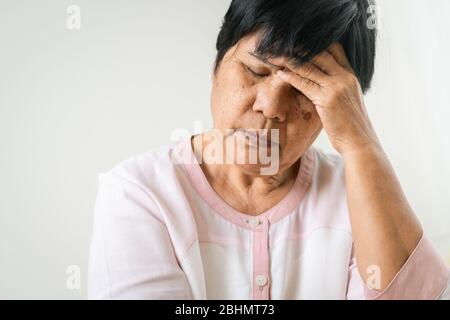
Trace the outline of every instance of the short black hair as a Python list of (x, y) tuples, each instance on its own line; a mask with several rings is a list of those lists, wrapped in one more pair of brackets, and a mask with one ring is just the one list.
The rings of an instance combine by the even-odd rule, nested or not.
[(365, 94), (370, 87), (374, 72), (375, 65), (377, 25), (370, 25), (369, 21), (373, 18), (371, 14), (375, 4), (374, 0), (233, 0), (226, 14), (216, 43), (217, 55), (213, 70), (216, 73), (226, 53), (244, 37), (256, 31), (262, 31), (257, 43), (256, 52), (263, 57), (287, 57), (299, 65), (309, 61), (318, 54), (327, 49), (335, 42), (340, 42), (343, 46), (350, 63), (360, 83), (362, 89)]

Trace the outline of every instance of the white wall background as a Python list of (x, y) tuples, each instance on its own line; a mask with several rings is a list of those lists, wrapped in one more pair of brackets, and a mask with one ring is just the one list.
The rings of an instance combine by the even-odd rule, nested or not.
[[(211, 126), (209, 111), (210, 74), (215, 52), (215, 39), (230, 0), (161, 1), (61, 0), (0, 0), (0, 298), (47, 298), (77, 299), (86, 297), (87, 259), (91, 228), (93, 206), (97, 190), (97, 174), (109, 169), (121, 160), (159, 145), (169, 143), (173, 129), (184, 128), (192, 131), (194, 120), (203, 121), (206, 130)], [(450, 40), (449, 0), (379, 0), (382, 26), (380, 37), (377, 73), (373, 88), (366, 100), (369, 113), (409, 198), (429, 235), (445, 258), (450, 260), (450, 147), (449, 108)], [(81, 30), (71, 30), (66, 28), (67, 6), (75, 4), (81, 8)], [(82, 284), (80, 290), (69, 290), (66, 285), (68, 265), (77, 265), (81, 268)], [(316, 144), (331, 151), (325, 135)]]

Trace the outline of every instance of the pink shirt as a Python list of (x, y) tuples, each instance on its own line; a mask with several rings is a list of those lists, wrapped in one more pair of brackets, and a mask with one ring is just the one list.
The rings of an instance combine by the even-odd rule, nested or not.
[(354, 256), (352, 234), (346, 200), (343, 160), (338, 156), (326, 154), (316, 147), (310, 147), (303, 156), (295, 184), (285, 198), (269, 210), (255, 217), (239, 212), (226, 203), (211, 187), (193, 153), (189, 137), (177, 143), (157, 148), (122, 162), (108, 172), (99, 175), (100, 186), (96, 202), (93, 234), (91, 243), (88, 282), (88, 295), (90, 299), (333, 299), (450, 299), (449, 270), (425, 235), (413, 253), (387, 289), (382, 292), (371, 290), (364, 284), (357, 270)]

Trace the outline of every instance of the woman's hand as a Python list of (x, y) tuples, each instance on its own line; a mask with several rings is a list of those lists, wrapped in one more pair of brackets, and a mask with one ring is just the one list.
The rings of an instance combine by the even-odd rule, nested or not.
[(375, 265), (381, 273), (380, 290), (386, 289), (415, 249), (422, 236), (422, 229), (402, 190), (401, 186), (387, 157), (384, 153), (366, 112), (361, 87), (346, 57), (342, 45), (334, 45), (333, 47), (317, 56), (312, 62), (301, 66), (288, 65), (289, 72), (276, 73), (280, 78), (302, 92), (315, 106), (324, 127), (334, 148), (342, 155), (345, 165), (345, 176), (348, 206), (355, 248), (356, 260), (361, 277), (367, 282), (370, 278), (368, 271)]
[(290, 84), (306, 96), (315, 106), (323, 125), (332, 145), (341, 155), (376, 148), (381, 148), (379, 141), (367, 115), (363, 99), (363, 94), (359, 82), (348, 61), (343, 48), (340, 44), (334, 44), (329, 50), (325, 51), (314, 58), (311, 63), (307, 63), (299, 67), (292, 63), (288, 65), (289, 71), (278, 71), (277, 76), (284, 81)]

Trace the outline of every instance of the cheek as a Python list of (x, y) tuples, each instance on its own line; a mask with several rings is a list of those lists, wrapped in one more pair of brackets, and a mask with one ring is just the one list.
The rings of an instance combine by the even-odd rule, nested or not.
[(295, 114), (295, 120), (291, 122), (288, 126), (287, 131), (287, 142), (291, 144), (295, 144), (300, 149), (304, 146), (311, 144), (317, 136), (320, 131), (322, 127), (321, 121), (316, 109), (312, 102), (304, 96), (302, 94), (299, 98), (299, 105)]
[(306, 122), (309, 122), (311, 120), (312, 116), (312, 112), (301, 110), (302, 115), (302, 119)]
[(293, 116), (295, 124), (299, 129), (306, 128), (310, 126), (310, 125), (315, 126), (316, 123), (319, 117), (316, 109), (312, 102), (303, 95), (299, 95), (298, 98), (295, 109), (295, 112), (293, 112)]
[(236, 123), (241, 116), (253, 105), (254, 97), (254, 83), (238, 70), (234, 70), (231, 68), (226, 72), (222, 72), (215, 80), (212, 91), (211, 104), (214, 118), (223, 124), (225, 122), (230, 123)]
[(299, 96), (299, 101), (302, 112), (301, 111), (303, 119), (305, 120), (309, 120), (313, 117), (314, 113), (317, 113), (314, 105), (306, 96), (302, 95)]
[(300, 126), (302, 126), (306, 128), (309, 128), (309, 130), (317, 131), (317, 129), (322, 127), (320, 118), (315, 106), (314, 105), (309, 99), (302, 95), (300, 98), (300, 107), (301, 105), (300, 112)]

